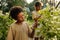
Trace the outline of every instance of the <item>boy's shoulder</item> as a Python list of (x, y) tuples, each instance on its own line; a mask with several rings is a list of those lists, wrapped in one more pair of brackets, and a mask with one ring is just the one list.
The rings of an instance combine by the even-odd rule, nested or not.
[(13, 24), (9, 25), (9, 28), (14, 29), (15, 29), (16, 24), (15, 23), (11, 23)]
[(25, 24), (28, 24), (28, 22), (26, 21), (22, 22)]
[(17, 26), (15, 22), (10, 25), (11, 28), (15, 28)]
[(13, 26), (17, 24), (15, 22), (10, 25), (11, 26)]
[(33, 12), (32, 10), (32, 13), (36, 13), (35, 9)]
[[(9, 26), (11, 27), (15, 27), (14, 28), (19, 25), (21, 25), (19, 24), (13, 23)], [(28, 25), (28, 22), (26, 21), (25, 20), (22, 24), (24, 25)]]

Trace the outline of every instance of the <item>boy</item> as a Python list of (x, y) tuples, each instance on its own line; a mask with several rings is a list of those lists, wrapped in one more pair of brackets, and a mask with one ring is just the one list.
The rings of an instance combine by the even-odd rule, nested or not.
[(32, 28), (33, 29), (30, 29), (28, 24), (24, 21), (24, 14), (22, 8), (18, 6), (14, 6), (16, 7), (12, 7), (10, 11), (10, 16), (15, 20), (17, 21), (15, 23), (11, 24), (10, 28), (8, 32), (7, 40), (28, 40), (28, 36), (29, 37), (33, 38), (35, 30), (35, 29), (37, 26), (37, 22), (36, 20)]
[(42, 9), (43, 3), (39, 2), (36, 2), (35, 5), (35, 9), (32, 13), (32, 18), (35, 20), (39, 19), (41, 16), (42, 15), (38, 14), (38, 11)]
[[(32, 18), (33, 20), (38, 22), (38, 19), (41, 18), (42, 15), (37, 13), (39, 12), (37, 11), (40, 11), (42, 9), (43, 3), (39, 2), (36, 2), (35, 5), (35, 9), (32, 13)], [(37, 32), (39, 31), (35, 30), (35, 35), (34, 36), (35, 40), (38, 40)], [(39, 22), (38, 25), (39, 26), (40, 26)]]

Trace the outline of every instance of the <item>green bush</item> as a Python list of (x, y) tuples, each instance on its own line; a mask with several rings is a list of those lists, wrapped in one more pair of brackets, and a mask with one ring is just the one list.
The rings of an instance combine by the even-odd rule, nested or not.
[(58, 9), (53, 8), (53, 10), (52, 11), (48, 11), (50, 10), (48, 6), (47, 8), (44, 9), (40, 11), (40, 12), (42, 16), (40, 19), (38, 19), (40, 26), (41, 27), (39, 27), (35, 30), (40, 30), (37, 32), (37, 36), (43, 36), (44, 38), (44, 40), (54, 40), (52, 39), (57, 38), (57, 40), (60, 40), (60, 24), (59, 26), (60, 22), (60, 10)]
[(0, 15), (0, 40), (6, 40), (6, 38), (9, 26), (13, 21), (14, 20), (9, 19), (9, 16), (7, 15)]
[[(40, 10), (40, 12), (42, 15), (42, 17), (38, 20), (40, 25), (36, 30), (40, 30), (37, 32), (36, 31), (37, 36), (43, 36), (44, 40), (52, 40), (56, 38), (58, 40), (60, 40), (60, 10), (58, 9), (53, 9), (50, 13), (49, 9), (50, 10), (49, 8), (51, 7), (48, 7), (42, 10)], [(15, 21), (11, 19), (9, 19), (9, 15), (0, 15), (0, 40), (6, 40), (7, 33), (8, 31), (9, 25)], [(25, 18), (26, 22), (28, 17), (28, 16), (26, 12), (25, 13), (26, 20)], [(27, 22), (31, 24), (30, 25), (33, 23), (33, 19), (32, 21), (30, 20)]]

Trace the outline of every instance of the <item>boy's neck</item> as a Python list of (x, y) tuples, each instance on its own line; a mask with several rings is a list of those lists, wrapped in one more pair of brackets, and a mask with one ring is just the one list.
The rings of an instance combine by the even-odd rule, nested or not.
[(15, 23), (20, 24), (24, 23), (22, 22), (24, 21), (18, 21)]
[(39, 11), (41, 9), (36, 9), (36, 11)]

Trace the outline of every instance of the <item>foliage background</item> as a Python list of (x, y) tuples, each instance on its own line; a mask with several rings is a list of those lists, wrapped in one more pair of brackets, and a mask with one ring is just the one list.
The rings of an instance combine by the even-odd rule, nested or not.
[[(36, 33), (38, 37), (42, 37), (41, 36), (45, 39), (43, 40), (60, 40), (60, 9), (56, 9), (53, 7), (51, 11), (49, 11), (51, 7), (49, 4), (47, 7), (39, 11), (41, 12), (37, 12), (40, 14), (38, 15), (42, 14), (42, 17), (38, 20), (40, 25), (36, 30), (38, 31)], [(9, 4), (10, 5), (4, 6), (3, 4), (1, 8), (0, 6), (1, 11), (0, 9), (0, 40), (6, 40), (7, 34), (9, 27), (10, 24), (16, 21), (10, 18), (9, 17), (9, 11), (12, 6), (17, 6), (18, 5), (24, 7), (26, 3), (27, 7), (29, 7), (31, 12), (28, 14), (25, 10), (24, 12), (26, 19), (24, 20), (28, 22), (31, 27), (34, 21), (32, 18), (32, 14), (31, 13), (34, 9), (34, 3), (38, 0), (35, 0), (31, 3), (29, 4), (27, 3), (23, 0), (17, 0), (13, 1), (15, 0), (10, 1), (12, 0), (8, 0), (6, 1), (2, 0), (2, 2), (5, 2)], [(1, 10), (3, 10), (3, 12), (8, 12), (6, 14), (2, 14)], [(19, 3), (18, 4), (18, 2), (19, 2)], [(24, 8), (23, 7), (23, 9), (24, 9)]]

